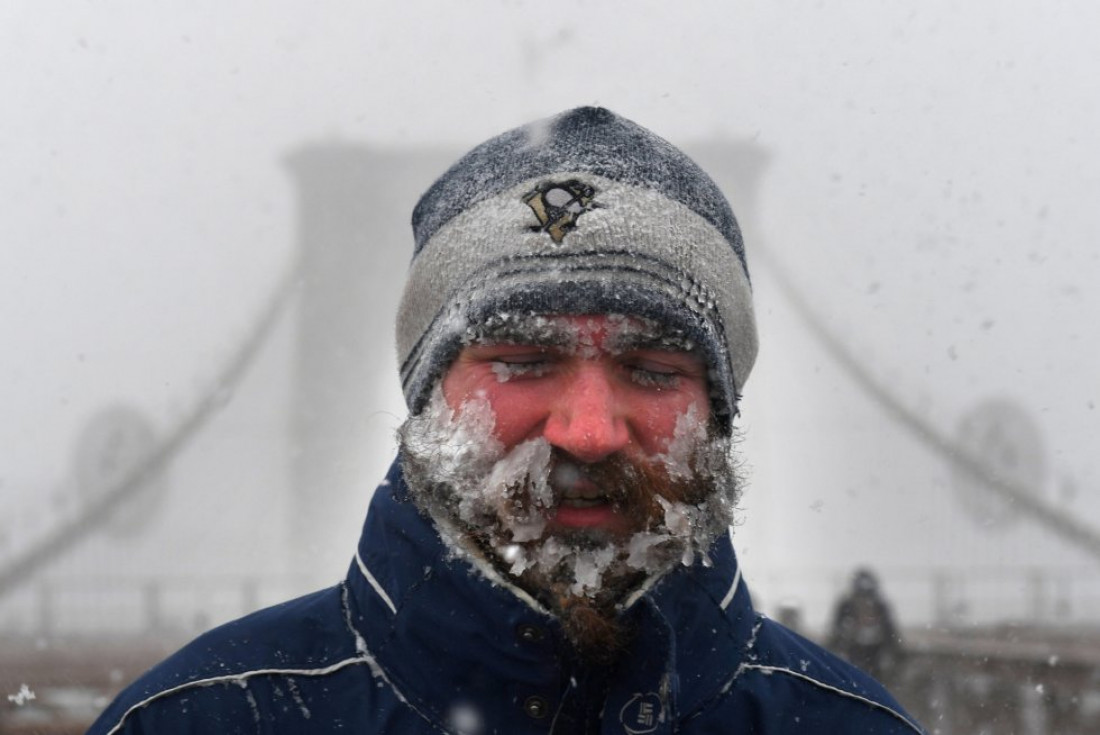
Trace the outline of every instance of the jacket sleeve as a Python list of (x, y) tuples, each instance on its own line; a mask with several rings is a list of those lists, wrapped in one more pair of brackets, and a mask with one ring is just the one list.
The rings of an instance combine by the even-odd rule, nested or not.
[(254, 725), (260, 718), (260, 712), (249, 686), (230, 681), (188, 687), (156, 693), (143, 699), (137, 699), (125, 692), (105, 710), (89, 731), (87, 735), (172, 735), (176, 733), (225, 733), (245, 732), (244, 725)]

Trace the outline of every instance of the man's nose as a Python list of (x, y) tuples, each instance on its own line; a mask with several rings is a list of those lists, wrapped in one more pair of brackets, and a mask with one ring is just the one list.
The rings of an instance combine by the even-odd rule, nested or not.
[(583, 462), (596, 462), (624, 448), (629, 442), (629, 431), (621, 400), (617, 393), (611, 376), (607, 374), (607, 368), (597, 363), (584, 363), (570, 378), (564, 389), (554, 401), (544, 429), (544, 436), (551, 445), (564, 450)]

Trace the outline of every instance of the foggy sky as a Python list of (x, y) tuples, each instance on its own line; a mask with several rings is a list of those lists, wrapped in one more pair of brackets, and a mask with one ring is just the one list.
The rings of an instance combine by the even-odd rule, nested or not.
[[(0, 363), (0, 498), (23, 513), (47, 513), (49, 493), (66, 481), (73, 439), (91, 411), (109, 397), (131, 401), (165, 424), (204, 391), (285, 267), (295, 242), (292, 190), (284, 158), (304, 141), (343, 140), (381, 146), (466, 148), (509, 127), (579, 104), (602, 104), (680, 144), (720, 138), (754, 141), (768, 156), (754, 212), (739, 213), (763, 308), (761, 360), (747, 388), (746, 424), (761, 431), (754, 485), (786, 487), (781, 506), (756, 501), (762, 525), (786, 532), (756, 542), (784, 560), (811, 553), (815, 525), (871, 534), (846, 505), (831, 516), (835, 491), (818, 493), (823, 477), (847, 472), (845, 442), (873, 442), (876, 436), (846, 414), (848, 387), (776, 298), (765, 267), (753, 265), (754, 243), (767, 248), (871, 369), (932, 423), (950, 432), (968, 408), (987, 396), (1010, 395), (1032, 412), (1047, 440), (1050, 499), (1097, 523), (1100, 340), (1092, 316), (1100, 313), (1097, 289), (1100, 173), (1096, 30), (1100, 5), (1072, 2), (628, 3), (410, 2), (5, 3), (0, 10), (0, 221), (4, 223)], [(380, 349), (393, 352), (389, 325), (378, 333)], [(373, 410), (400, 412), (399, 396)], [(883, 460), (882, 486), (898, 466)], [(898, 557), (911, 564), (929, 549)]]

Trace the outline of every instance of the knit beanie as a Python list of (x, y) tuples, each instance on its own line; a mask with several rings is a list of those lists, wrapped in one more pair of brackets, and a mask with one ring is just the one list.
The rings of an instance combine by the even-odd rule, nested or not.
[(411, 413), (422, 411), (433, 388), (461, 349), (471, 329), (502, 313), (541, 315), (623, 314), (652, 320), (683, 333), (706, 357), (713, 418), (726, 434), (730, 431), (741, 391), (756, 357), (757, 341), (750, 286), (741, 233), (728, 203), (710, 177), (677, 148), (640, 126), (603, 108), (582, 107), (504, 133), (474, 148), (438, 179), (421, 198), (412, 215), (415, 249), (397, 320), (397, 346), (403, 391)]

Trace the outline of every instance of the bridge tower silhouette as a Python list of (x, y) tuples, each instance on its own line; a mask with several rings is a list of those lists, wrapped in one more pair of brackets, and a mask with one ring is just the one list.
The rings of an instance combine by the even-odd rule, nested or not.
[[(303, 145), (284, 158), (295, 187), (297, 209), (296, 253), (248, 331), (223, 364), (211, 386), (159, 439), (75, 516), (63, 519), (0, 565), (0, 598), (76, 547), (137, 496), (209, 422), (216, 420), (223, 394), (242, 381), (257, 353), (296, 297), (292, 388), (287, 419), (291, 450), (287, 526), (284, 530), (285, 572), (308, 585), (330, 583), (346, 567), (366, 502), (394, 451), (393, 429), (402, 417), (392, 336), (393, 317), (411, 250), (408, 216), (417, 197), (454, 157), (453, 150), (382, 150), (343, 141)], [(949, 465), (957, 466), (1056, 536), (1094, 556), (1100, 556), (1100, 533), (993, 470), (911, 410), (895, 390), (888, 390), (852, 355), (844, 340), (831, 332), (819, 306), (811, 304), (778, 258), (772, 255), (761, 238), (754, 237), (749, 260), (755, 271), (765, 271), (829, 355), (890, 420)], [(722, 142), (692, 147), (689, 152), (707, 165), (742, 213), (755, 211), (760, 178), (766, 167), (767, 154), (751, 143)]]

